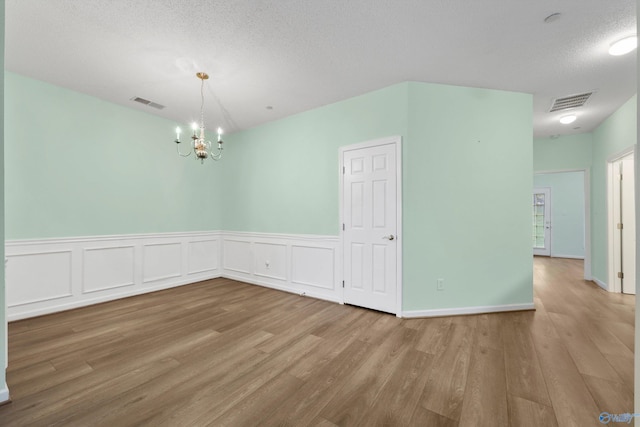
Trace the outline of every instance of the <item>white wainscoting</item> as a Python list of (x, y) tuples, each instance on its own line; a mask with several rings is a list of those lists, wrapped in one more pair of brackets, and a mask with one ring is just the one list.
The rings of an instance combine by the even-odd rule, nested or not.
[(167, 233), (148, 235), (126, 235), (34, 240), (6, 241), (6, 272), (7, 316), (9, 321), (36, 316), (219, 277), (223, 277), (336, 302), (342, 302), (340, 241), (338, 237), (213, 231), (188, 233)]
[(336, 236), (298, 235), (291, 235), (264, 233), (224, 232), (222, 248), (223, 255), (222, 276), (228, 278), (272, 288), (340, 303), (343, 301), (342, 291), (340, 238)]
[(7, 262), (6, 267), (7, 316), (9, 321), (45, 314), (214, 278), (221, 276), (220, 262), (221, 256), (221, 232), (168, 233), (143, 235), (123, 235), (54, 239), (7, 241), (5, 245)]

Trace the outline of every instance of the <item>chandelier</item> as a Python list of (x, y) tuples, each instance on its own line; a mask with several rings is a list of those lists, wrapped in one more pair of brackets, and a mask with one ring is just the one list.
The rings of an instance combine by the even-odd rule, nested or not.
[[(201, 97), (200, 120), (200, 125), (194, 122), (192, 125), (193, 134), (191, 137), (192, 142), (191, 144), (196, 160), (200, 159), (202, 164), (206, 158), (210, 158), (216, 161), (222, 159), (222, 146), (223, 142), (221, 138), (222, 132), (221, 128), (217, 128), (217, 141), (218, 147), (215, 153), (211, 150), (212, 142), (205, 139), (204, 112), (204, 81), (210, 77), (204, 72), (199, 72), (195, 74), (201, 81)], [(183, 157), (187, 157), (191, 155), (192, 151), (188, 151), (185, 155), (180, 150), (180, 137), (181, 131), (180, 127), (176, 127), (176, 139), (175, 141), (178, 154)]]

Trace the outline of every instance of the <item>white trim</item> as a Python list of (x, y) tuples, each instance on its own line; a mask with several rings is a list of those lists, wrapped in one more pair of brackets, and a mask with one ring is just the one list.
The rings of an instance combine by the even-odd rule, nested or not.
[(591, 280), (592, 276), (592, 266), (591, 243), (591, 176), (590, 169), (584, 169), (584, 184), (585, 216), (585, 245), (584, 268), (584, 280)]
[(633, 145), (628, 147), (622, 150), (610, 155), (606, 158), (608, 163), (612, 163), (625, 157), (631, 154), (635, 154), (635, 149), (636, 145), (635, 144)]
[(255, 240), (259, 239), (276, 240), (307, 240), (315, 242), (326, 241), (334, 242), (338, 241), (338, 236), (332, 235), (320, 235), (298, 234), (275, 233), (257, 232), (227, 231), (221, 231), (225, 239), (229, 240), (233, 237), (247, 238)]
[(5, 240), (5, 247), (33, 245), (59, 244), (64, 243), (79, 243), (86, 242), (109, 241), (134, 240), (156, 238), (160, 236), (167, 238), (181, 238), (198, 237), (210, 235), (218, 235), (221, 231), (212, 231), (177, 232), (137, 234), (125, 234), (103, 235), (71, 237), (54, 238)]
[[(338, 170), (339, 180), (339, 231), (340, 247), (343, 248), (344, 242), (344, 232), (341, 225), (345, 223), (344, 216), (343, 195), (344, 173), (343, 175), (344, 162), (344, 153), (348, 151), (384, 145), (394, 145), (396, 150), (396, 236), (397, 243), (396, 248), (396, 281), (397, 285), (396, 304), (396, 309), (395, 313), (397, 317), (401, 317), (402, 309), (403, 287), (403, 259), (402, 246), (403, 248), (402, 215), (402, 180), (403, 176), (402, 169), (402, 136), (396, 135), (349, 145), (345, 146), (339, 147), (339, 166)], [(344, 290), (341, 291), (341, 303), (344, 303)], [(344, 279), (344, 265), (340, 272)], [(340, 260), (342, 265), (345, 258), (341, 257)]]
[(582, 172), (586, 170), (587, 169), (559, 169), (555, 170), (550, 170), (534, 171), (534, 174), (548, 174), (563, 173), (578, 172)]
[(606, 189), (607, 211), (606, 229), (607, 241), (607, 277), (610, 285), (605, 289), (610, 292), (620, 292), (620, 290), (616, 290), (616, 282), (614, 276), (614, 267), (613, 269), (614, 261), (614, 236), (610, 229), (613, 223), (613, 176), (614, 171), (612, 166), (617, 158), (612, 160), (607, 160), (606, 169)]
[[(222, 277), (263, 286), (300, 295), (304, 295), (330, 301), (342, 303), (340, 239), (336, 236), (324, 236), (300, 235), (267, 233), (237, 232), (222, 232), (222, 244), (224, 261), (221, 273)], [(227, 242), (241, 243), (233, 251), (225, 252)], [(261, 250), (270, 245), (278, 250)]]
[(629, 155), (633, 155), (634, 161), (634, 169), (636, 162), (636, 144), (611, 155), (607, 159), (606, 185), (607, 213), (606, 231), (607, 235), (607, 273), (609, 284), (607, 291), (612, 292), (621, 293), (622, 291), (616, 280), (615, 274), (617, 269), (614, 266), (614, 237), (612, 232), (614, 221), (613, 215), (614, 191), (614, 171), (613, 166), (615, 162)]
[[(320, 236), (316, 239), (309, 235), (298, 236), (286, 234), (223, 232), (216, 231), (204, 233), (174, 234), (174, 238), (182, 243), (182, 248), (188, 248), (188, 243), (204, 239), (217, 240), (218, 260), (222, 259), (223, 242), (228, 239), (248, 243), (245, 251), (234, 255), (250, 259), (251, 272), (237, 273), (224, 268), (220, 261), (219, 268), (206, 274), (190, 274), (183, 268), (183, 276), (151, 284), (142, 283), (142, 264), (139, 259), (135, 260), (135, 286), (109, 289), (90, 293), (78, 293), (82, 288), (83, 274), (77, 274), (75, 270), (82, 271), (82, 255), (85, 248), (95, 248), (104, 240), (115, 241), (118, 247), (129, 247), (132, 240), (121, 236), (119, 240), (110, 237), (93, 240), (86, 238), (62, 239), (58, 242), (51, 238), (43, 242), (29, 241), (26, 248), (17, 241), (6, 242), (7, 255), (23, 254), (68, 250), (75, 256), (72, 276), (74, 293), (71, 297), (50, 302), (41, 302), (8, 308), (7, 317), (11, 321), (70, 309), (221, 277), (333, 302), (343, 303), (341, 288), (342, 255), (340, 238), (333, 236)], [(424, 317), (526, 310), (534, 309), (533, 303), (504, 305), (396, 312), (397, 317)], [(286, 281), (261, 275), (253, 261), (263, 262), (253, 250), (254, 243), (274, 243), (286, 246), (286, 250), (269, 259), (273, 269), (278, 271), (285, 265)], [(135, 241), (136, 250), (151, 243), (168, 242), (166, 233), (153, 236), (146, 234), (144, 239)], [(15, 282), (21, 276), (14, 271), (13, 280), (7, 283), (7, 287), (23, 285)], [(312, 249), (294, 256), (292, 249), (297, 247)], [(38, 266), (34, 264), (33, 269), (38, 270)], [(42, 271), (45, 278), (48, 271)], [(184, 255), (181, 263), (185, 265)], [(10, 261), (7, 268), (12, 269)]]
[(592, 280), (593, 282), (604, 290), (608, 292), (610, 292), (609, 286), (605, 283), (599, 279), (595, 277), (593, 277)]
[(198, 282), (222, 277), (218, 274), (217, 275), (199, 279), (186, 281), (184, 280), (178, 280), (151, 287), (147, 287), (143, 289), (137, 289), (116, 293), (109, 293), (109, 295), (94, 297), (96, 298), (85, 298), (80, 301), (74, 301), (47, 307), (40, 308), (29, 310), (23, 310), (17, 313), (8, 315), (8, 322), (39, 316), (59, 312), (110, 301), (129, 297), (158, 291), (171, 288), (190, 284)]
[(551, 258), (556, 258), (575, 259), (585, 259), (585, 257), (583, 256), (572, 255), (558, 254), (553, 254), (552, 253)]
[[(5, 242), (6, 264), (6, 317), (10, 321), (47, 314), (155, 291), (219, 277), (223, 274), (220, 266), (200, 272), (189, 272), (188, 263), (192, 259), (188, 253), (191, 242), (211, 241), (216, 242), (207, 253), (199, 254), (195, 257), (207, 264), (207, 257), (220, 256), (220, 231), (204, 232), (170, 233), (63, 238), (59, 239), (17, 240)], [(132, 256), (124, 258), (120, 267), (132, 271), (132, 281), (124, 283), (116, 276), (105, 285), (101, 280), (106, 269), (112, 268), (108, 257), (96, 263), (86, 257), (86, 253), (94, 253), (99, 257), (101, 252), (120, 248), (133, 249)], [(181, 272), (163, 277), (145, 277), (143, 248), (158, 247), (172, 244), (176, 249), (169, 259), (165, 253), (149, 253), (149, 260), (157, 265), (168, 262), (174, 263), (175, 271)], [(61, 295), (52, 295), (51, 287), (41, 286), (50, 282), (52, 269), (56, 271), (59, 281), (61, 276), (69, 280), (69, 291)], [(43, 262), (43, 254), (69, 253), (66, 259)], [(60, 289), (67, 281), (54, 284)], [(22, 261), (11, 262), (18, 259)]]
[(8, 387), (6, 383), (6, 381), (1, 389), (0, 387), (0, 403), (6, 402), (10, 400), (10, 396)]
[(440, 317), (460, 315), (479, 314), (513, 311), (535, 310), (535, 306), (534, 303), (524, 303), (520, 304), (514, 304), (490, 306), (481, 306), (443, 309), (419, 310), (404, 311), (401, 317), (408, 318), (431, 317)]
[(534, 174), (550, 174), (557, 173), (580, 172), (584, 172), (584, 204), (585, 226), (585, 244), (584, 267), (583, 275), (585, 280), (592, 280), (592, 265), (591, 242), (591, 185), (590, 168), (585, 168), (581, 169), (562, 169), (552, 170), (534, 171)]
[(286, 285), (287, 284), (278, 284), (258, 279), (259, 278), (246, 278), (245, 276), (235, 275), (226, 272), (223, 277), (228, 279), (235, 280), (245, 283), (261, 286), (302, 296), (305, 296), (336, 303), (343, 304), (338, 294), (334, 296), (307, 290), (302, 291), (298, 288)]

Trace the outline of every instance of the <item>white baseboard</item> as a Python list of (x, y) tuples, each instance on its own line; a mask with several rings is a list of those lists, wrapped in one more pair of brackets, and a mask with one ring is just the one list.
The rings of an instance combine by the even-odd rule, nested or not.
[[(64, 301), (58, 304), (53, 304), (46, 307), (33, 309), (25, 308), (8, 315), (8, 321), (14, 321), (68, 310), (134, 296), (195, 283), (192, 279), (187, 281), (181, 280), (179, 281), (174, 281), (140, 289), (133, 289), (129, 291), (117, 293), (111, 293), (93, 298), (71, 301)], [(214, 276), (198, 278), (197, 282), (222, 277), (218, 274)]]
[(551, 257), (556, 258), (576, 259), (580, 259), (584, 260), (586, 258), (583, 256), (573, 255), (555, 254), (551, 254)]
[(609, 288), (608, 285), (599, 279), (595, 277), (592, 277), (592, 281), (595, 283), (604, 290), (608, 292), (609, 292)]
[(340, 298), (322, 293), (310, 291), (301, 291), (295, 287), (278, 285), (264, 281), (251, 279), (246, 279), (246, 278), (227, 273), (222, 277), (229, 279), (240, 281), (242, 282), (269, 288), (299, 295), (341, 304), (343, 303)]
[(440, 317), (460, 315), (480, 314), (489, 313), (513, 311), (535, 310), (534, 303), (526, 303), (522, 304), (514, 304), (491, 306), (481, 306), (458, 308), (443, 309), (421, 310), (403, 311), (402, 317), (407, 318), (432, 317)]
[(6, 381), (1, 388), (0, 386), (0, 403), (6, 402), (9, 401), (10, 398), (8, 386), (7, 387)]

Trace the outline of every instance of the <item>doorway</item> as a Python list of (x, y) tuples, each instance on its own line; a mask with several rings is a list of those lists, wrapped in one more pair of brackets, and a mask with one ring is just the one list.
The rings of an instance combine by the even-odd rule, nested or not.
[(608, 162), (608, 189), (609, 219), (608, 223), (609, 245), (609, 291), (630, 294), (636, 294), (636, 267), (635, 258), (636, 254), (635, 217), (635, 153), (631, 148)]
[(540, 170), (534, 172), (534, 189), (550, 188), (550, 208), (550, 257), (584, 259), (583, 276), (585, 280), (592, 280), (591, 269), (591, 256), (590, 173), (590, 169), (560, 169), (556, 170)]
[(401, 137), (391, 137), (340, 148), (341, 232), (343, 247), (343, 302), (390, 313), (401, 316), (401, 263)]

